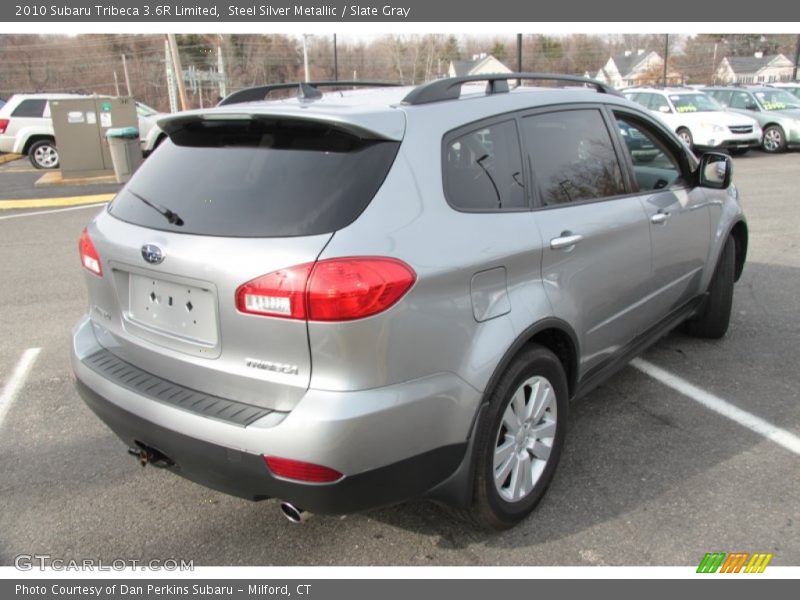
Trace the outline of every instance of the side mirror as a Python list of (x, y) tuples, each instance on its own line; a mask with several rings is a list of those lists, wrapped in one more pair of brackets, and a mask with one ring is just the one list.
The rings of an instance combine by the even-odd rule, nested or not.
[(759, 110), (757, 105), (754, 103), (749, 103), (745, 105), (745, 109), (751, 111), (757, 112)]
[(727, 189), (731, 183), (733, 168), (733, 164), (730, 156), (724, 154), (712, 152), (709, 152), (702, 155), (699, 168), (699, 182), (700, 186), (714, 189)]
[(670, 107), (666, 105), (662, 105), (660, 106), (659, 107), (659, 112), (664, 113), (671, 113)]

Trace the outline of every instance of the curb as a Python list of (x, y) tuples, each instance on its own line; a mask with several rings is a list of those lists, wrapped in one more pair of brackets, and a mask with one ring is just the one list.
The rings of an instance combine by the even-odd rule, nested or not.
[(95, 204), (109, 201), (117, 194), (101, 194), (69, 197), (57, 198), (26, 199), (6, 200), (0, 200), (0, 211), (5, 210), (25, 208), (37, 208), (77, 206), (85, 204)]
[(7, 154), (0, 154), (0, 164), (3, 164), (17, 160), (24, 155), (19, 154), (9, 153)]
[(110, 184), (117, 185), (118, 183), (114, 175), (91, 176), (75, 178), (64, 178), (62, 172), (59, 170), (45, 173), (34, 183), (34, 187), (74, 186), (102, 184), (106, 185)]

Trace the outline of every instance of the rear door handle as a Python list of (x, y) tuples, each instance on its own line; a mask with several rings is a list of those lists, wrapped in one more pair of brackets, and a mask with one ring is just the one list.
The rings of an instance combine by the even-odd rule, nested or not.
[(669, 218), (669, 213), (659, 212), (655, 214), (650, 218), (651, 223), (656, 224), (665, 224)]
[(583, 236), (579, 234), (572, 234), (565, 232), (559, 237), (551, 239), (550, 244), (550, 248), (554, 250), (570, 248), (583, 240)]

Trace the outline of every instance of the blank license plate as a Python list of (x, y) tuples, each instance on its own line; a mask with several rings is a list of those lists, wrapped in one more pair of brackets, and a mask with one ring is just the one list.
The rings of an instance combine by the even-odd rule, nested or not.
[(131, 320), (157, 331), (184, 338), (205, 345), (216, 345), (218, 340), (215, 306), (215, 296), (211, 291), (193, 286), (184, 285), (131, 273), (129, 281), (129, 311)]

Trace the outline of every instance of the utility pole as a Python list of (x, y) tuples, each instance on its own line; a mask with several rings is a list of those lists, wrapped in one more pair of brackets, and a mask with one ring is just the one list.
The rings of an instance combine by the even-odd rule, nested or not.
[(118, 78), (117, 73), (118, 72), (114, 71), (114, 81), (116, 96), (118, 97), (120, 96), (120, 92)]
[(166, 76), (168, 90), (168, 95), (170, 108), (170, 112), (174, 113), (178, 111), (178, 103), (176, 82), (176, 78), (173, 69), (169, 44), (168, 40), (164, 39)]
[(792, 78), (793, 82), (797, 80), (798, 70), (798, 66), (800, 62), (800, 34), (798, 34), (797, 39), (795, 52), (794, 63)]
[(305, 83), (310, 81), (309, 74), (308, 55), (307, 50), (307, 40), (306, 42), (307, 35), (303, 33), (302, 39), (303, 49), (304, 71), (304, 79)]
[(334, 81), (338, 81), (338, 58), (337, 39), (337, 35), (335, 32), (333, 35), (334, 65)]
[(167, 38), (169, 45), (172, 62), (180, 100), (181, 110), (186, 110), (189, 108), (183, 78), (183, 74), (178, 51), (176, 39), (174, 34), (167, 34)]
[(662, 83), (665, 88), (667, 85), (668, 68), (669, 52), (669, 34), (665, 34), (665, 43), (663, 75), (663, 79)]
[(712, 84), (716, 85), (717, 57), (718, 46), (718, 42), (714, 42), (714, 46), (712, 62)]
[(225, 98), (227, 95), (227, 85), (225, 67), (224, 56), (221, 43), (219, 43), (217, 47), (217, 63), (218, 73), (220, 78), (219, 83), (219, 93), (220, 97)]
[(127, 92), (128, 97), (132, 97), (131, 87), (130, 82), (127, 65), (125, 54), (121, 54), (122, 58), (123, 70), (126, 84)]

